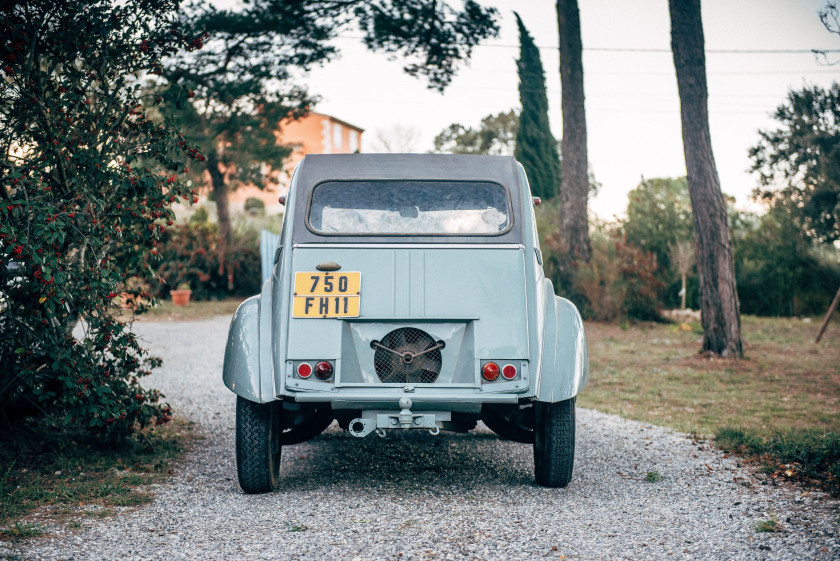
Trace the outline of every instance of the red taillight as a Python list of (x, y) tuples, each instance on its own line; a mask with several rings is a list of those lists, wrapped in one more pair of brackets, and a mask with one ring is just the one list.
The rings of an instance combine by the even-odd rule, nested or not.
[(331, 377), (333, 372), (333, 368), (331, 364), (325, 361), (320, 361), (315, 366), (315, 374), (317, 378), (321, 380), (325, 380)]
[(312, 368), (310, 364), (306, 363), (300, 363), (297, 368), (297, 373), (300, 377), (305, 379), (310, 377), (312, 373)]
[(490, 381), (495, 381), (499, 377), (500, 371), (499, 367), (496, 363), (492, 362), (486, 362), (482, 368), (482, 375), (485, 380)]
[(513, 364), (508, 364), (503, 367), (502, 372), (502, 376), (507, 380), (511, 380), (515, 378), (517, 374), (517, 369)]

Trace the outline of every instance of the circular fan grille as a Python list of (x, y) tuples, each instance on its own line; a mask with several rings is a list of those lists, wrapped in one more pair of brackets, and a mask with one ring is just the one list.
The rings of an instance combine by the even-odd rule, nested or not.
[(380, 341), (373, 341), (370, 346), (375, 350), (374, 359), (375, 370), (381, 382), (386, 383), (434, 383), (440, 374), (442, 360), (440, 350), (445, 346), (442, 341), (436, 341), (428, 334), (418, 329), (412, 328), (400, 328), (389, 333)]

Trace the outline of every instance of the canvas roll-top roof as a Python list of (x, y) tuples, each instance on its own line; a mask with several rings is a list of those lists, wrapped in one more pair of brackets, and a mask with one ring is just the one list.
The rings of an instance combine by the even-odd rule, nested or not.
[[(363, 243), (367, 242), (384, 243), (392, 242), (403, 243), (523, 243), (522, 226), (525, 222), (522, 207), (522, 189), (519, 165), (513, 157), (503, 156), (431, 154), (310, 154), (299, 164), (295, 200), (293, 236), (294, 243)], [(328, 236), (307, 226), (305, 218), (308, 214), (313, 189), (322, 183), (334, 181), (362, 181), (366, 180), (389, 180), (473, 182), (490, 182), (500, 184), (508, 190), (513, 216), (512, 227), (504, 233), (494, 236), (457, 236), (399, 235), (389, 236), (352, 235)]]
[(378, 179), (435, 179), (492, 181), (500, 183), (510, 190), (513, 197), (517, 194), (519, 182), (518, 165), (515, 159), (509, 156), (495, 156), (448, 154), (311, 154), (306, 156), (300, 165), (298, 188), (307, 193), (317, 184), (329, 180)]

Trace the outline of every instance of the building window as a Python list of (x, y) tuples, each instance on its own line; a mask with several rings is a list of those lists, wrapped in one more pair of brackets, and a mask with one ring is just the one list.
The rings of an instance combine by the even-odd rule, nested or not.
[(333, 123), (333, 148), (337, 150), (342, 150), (342, 126), (337, 123)]
[(332, 153), (331, 123), (329, 119), (322, 119), (322, 153), (327, 154)]

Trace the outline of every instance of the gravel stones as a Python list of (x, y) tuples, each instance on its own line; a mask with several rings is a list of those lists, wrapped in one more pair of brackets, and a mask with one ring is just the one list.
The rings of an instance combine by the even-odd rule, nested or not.
[[(83, 530), (69, 530), (64, 524), (49, 528), (50, 536), (20, 544), (0, 544), (0, 557), (59, 560), (359, 559), (655, 559), (840, 559), (840, 503), (817, 492), (763, 485), (721, 453), (676, 432), (578, 408), (576, 462), (573, 480), (567, 489), (544, 489), (534, 485), (532, 446), (503, 441), (483, 427), (467, 435), (413, 431), (357, 439), (333, 426), (315, 440), (282, 449), (280, 490), (269, 495), (245, 496), (237, 486), (234, 460), (234, 396), (222, 385), (221, 370), (229, 318), (196, 322), (137, 323), (136, 331), (165, 363), (147, 383), (164, 391), (176, 414), (195, 420), (204, 438), (169, 482), (154, 487), (155, 502), (140, 508), (118, 510), (115, 516), (96, 521), (85, 517)], [(755, 524), (774, 516), (784, 528), (783, 532), (757, 533)], [(660, 473), (663, 479), (649, 483), (647, 473)]]

